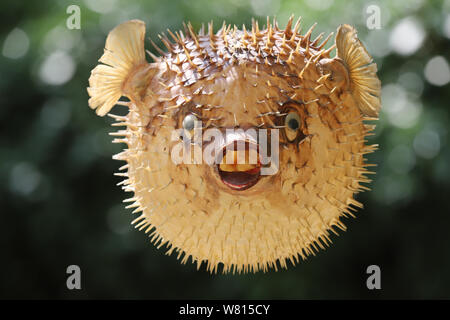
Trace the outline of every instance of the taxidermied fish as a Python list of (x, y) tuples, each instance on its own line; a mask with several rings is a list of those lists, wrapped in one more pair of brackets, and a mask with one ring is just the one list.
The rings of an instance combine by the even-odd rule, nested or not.
[[(279, 29), (276, 20), (261, 29), (254, 20), (251, 31), (225, 25), (215, 34), (212, 24), (196, 33), (190, 24), (182, 31), (160, 37), (168, 52), (156, 47), (160, 57), (148, 52), (155, 62), (146, 62), (144, 45), (145, 25), (142, 21), (134, 20), (123, 23), (111, 31), (106, 40), (105, 51), (89, 80), (89, 106), (102, 116), (110, 112), (116, 103), (129, 107), (127, 116), (109, 115), (118, 121), (112, 125), (126, 127), (112, 135), (120, 137), (113, 141), (127, 144), (128, 148), (113, 158), (125, 161), (122, 188), (135, 195), (126, 201), (138, 216), (133, 222), (139, 230), (145, 230), (159, 247), (167, 245), (169, 254), (175, 251), (184, 264), (190, 257), (200, 267), (204, 261), (209, 271), (216, 273), (221, 263), (223, 272), (242, 272), (286, 268), (288, 260), (294, 264), (330, 244), (330, 232), (336, 233), (335, 227), (346, 230), (339, 217), (353, 215), (352, 210), (363, 205), (354, 199), (355, 194), (368, 188), (360, 184), (370, 182), (364, 155), (375, 150), (377, 145), (367, 145), (365, 138), (375, 126), (363, 122), (377, 119), (380, 107), (380, 82), (376, 75), (377, 67), (357, 36), (354, 28), (344, 24), (338, 28), (334, 45), (328, 49), (324, 48), (332, 33), (322, 42), (322, 34), (312, 40), (311, 34), (315, 25), (304, 34), (299, 33), (300, 18), (294, 26), (292, 16), (285, 29)], [(198, 146), (193, 133), (196, 123), (201, 123), (200, 132), (213, 128), (222, 133), (224, 138), (203, 142), (201, 151), (213, 143), (223, 158), (219, 162), (190, 164), (173, 161), (173, 149), (180, 144)], [(247, 133), (248, 129), (268, 129), (268, 150), (278, 150), (278, 162), (272, 174), (261, 174), (267, 165), (262, 162), (260, 141)], [(236, 161), (238, 152), (245, 152), (245, 161)], [(276, 146), (271, 145), (276, 133), (280, 139)], [(242, 129), (240, 133), (227, 133), (227, 129)], [(256, 156), (257, 162), (249, 162), (250, 155)], [(335, 47), (337, 56), (331, 58), (330, 53)], [(118, 101), (123, 95), (128, 101)], [(181, 133), (173, 139), (173, 132)]]

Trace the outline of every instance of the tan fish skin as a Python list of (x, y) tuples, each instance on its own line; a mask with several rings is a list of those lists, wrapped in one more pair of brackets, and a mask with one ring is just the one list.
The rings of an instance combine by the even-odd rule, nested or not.
[[(380, 82), (376, 75), (376, 65), (359, 40), (353, 27), (342, 24), (338, 29), (334, 45), (325, 51), (324, 47), (331, 35), (322, 42), (322, 35), (311, 39), (314, 26), (303, 35), (299, 34), (300, 18), (294, 25), (292, 16), (285, 29), (280, 29), (275, 21), (260, 29), (257, 22), (253, 22), (251, 31), (225, 25), (214, 34), (212, 23), (197, 34), (189, 24), (184, 31), (160, 37), (167, 51), (157, 48), (160, 58), (150, 53), (155, 62), (147, 63), (144, 52), (145, 23), (137, 20), (125, 22), (111, 31), (106, 41), (105, 52), (89, 80), (90, 107), (103, 117), (117, 103), (128, 106), (130, 112), (125, 116), (111, 115), (123, 129), (111, 135), (119, 136), (114, 142), (127, 144), (128, 148), (113, 157), (127, 162), (118, 174), (126, 179), (119, 184), (124, 190), (135, 194), (127, 202), (137, 216), (133, 222), (139, 230), (144, 230), (159, 247), (167, 244), (169, 255), (174, 251), (184, 264), (190, 258), (199, 266), (205, 261), (208, 271), (217, 272), (221, 264), (223, 272), (254, 272), (287, 267), (288, 261), (294, 264), (330, 244), (330, 232), (347, 229), (339, 219), (343, 216), (354, 216), (355, 207), (362, 208), (362, 204), (354, 199), (354, 194), (369, 189), (361, 184), (370, 182), (364, 155), (375, 150), (377, 145), (367, 145), (365, 138), (375, 126), (363, 122), (376, 119), (380, 108)], [(172, 130), (182, 128), (188, 131), (189, 116), (202, 122), (203, 129), (216, 128), (223, 131), (227, 128), (264, 128), (270, 130), (280, 130), (279, 169), (275, 175), (259, 176), (260, 165), (252, 163), (239, 164), (235, 162), (218, 165), (198, 164), (176, 164), (171, 161), (171, 152), (178, 141), (171, 141)], [(127, 97), (129, 102), (117, 102), (121, 96)], [(336, 45), (337, 57), (329, 56)], [(244, 134), (236, 140), (249, 141)], [(224, 157), (232, 158), (237, 156), (231, 152)]]

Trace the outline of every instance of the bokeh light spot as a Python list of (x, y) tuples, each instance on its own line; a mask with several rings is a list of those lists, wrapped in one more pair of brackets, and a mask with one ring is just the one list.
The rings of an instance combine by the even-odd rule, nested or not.
[(447, 62), (444, 57), (440, 56), (436, 56), (429, 60), (426, 65), (424, 71), (425, 77), (429, 83), (437, 86), (441, 86), (445, 85), (450, 82), (450, 68)]
[(117, 5), (117, 0), (84, 0), (85, 3), (87, 7), (91, 10), (101, 14), (108, 13), (116, 9)]
[(383, 57), (387, 55), (391, 52), (391, 48), (389, 45), (389, 36), (388, 32), (383, 29), (378, 29), (380, 30), (372, 30), (368, 35), (366, 41), (368, 46), (368, 50), (376, 57)]
[(8, 35), (5, 40), (3, 44), (2, 54), (6, 57), (12, 59), (17, 59), (23, 57), (27, 52), (29, 48), (29, 39), (26, 33), (21, 29), (15, 27)]
[(440, 143), (440, 138), (437, 132), (429, 129), (425, 129), (415, 136), (414, 140), (413, 145), (416, 154), (423, 158), (427, 159), (431, 159), (438, 155), (441, 146)]
[(278, 0), (270, 1), (272, 0), (250, 0), (250, 3), (253, 11), (256, 15), (261, 16), (272, 15), (276, 14), (279, 9), (280, 5), (280, 1)]
[(404, 72), (399, 75), (398, 82), (400, 85), (410, 93), (414, 94), (416, 97), (420, 97), (423, 91), (424, 85), (423, 79), (416, 73), (414, 72)]
[(447, 14), (444, 24), (443, 28), (443, 32), (446, 37), (450, 39), (450, 14)]
[(75, 64), (74, 60), (70, 55), (63, 51), (56, 51), (48, 56), (44, 61), (41, 66), (39, 74), (40, 78), (44, 83), (52, 85), (61, 85), (69, 81), (72, 77), (75, 71)]
[(397, 53), (403, 55), (410, 55), (416, 52), (421, 46), (425, 38), (426, 34), (421, 22), (412, 17), (408, 17), (399, 21), (394, 27), (392, 31), (390, 36), (389, 43), (392, 49)]
[(45, 52), (53, 52), (57, 50), (61, 50), (67, 52), (68, 52), (75, 46), (75, 42), (78, 45), (81, 40), (79, 32), (74, 32), (64, 27), (58, 26), (51, 30), (45, 35), (42, 46)]
[(383, 105), (382, 112), (386, 114), (390, 123), (395, 126), (404, 129), (413, 127), (417, 122), (422, 112), (422, 104), (418, 101), (410, 100), (402, 87), (396, 84), (389, 84), (382, 87), (382, 103)]
[(27, 196), (31, 194), (39, 185), (41, 180), (41, 175), (39, 171), (31, 164), (26, 162), (20, 162), (13, 167), (10, 174), (10, 187), (11, 191), (17, 194)]
[(310, 8), (321, 11), (329, 9), (332, 5), (334, 1), (335, 0), (306, 0), (305, 2)]

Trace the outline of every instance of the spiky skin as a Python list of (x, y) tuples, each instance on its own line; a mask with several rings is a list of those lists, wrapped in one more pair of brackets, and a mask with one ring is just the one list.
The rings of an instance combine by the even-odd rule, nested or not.
[[(261, 30), (255, 22), (250, 32), (225, 25), (215, 34), (211, 26), (197, 35), (189, 24), (183, 33), (171, 34), (173, 41), (161, 36), (168, 52), (160, 51), (161, 57), (152, 56), (155, 63), (148, 63), (139, 56), (143, 48), (143, 23), (135, 20), (119, 27), (111, 37), (121, 38), (120, 29), (137, 30), (135, 39), (138, 43), (142, 34), (142, 44), (129, 44), (128, 55), (137, 57), (119, 77), (120, 94), (128, 97), (131, 102), (118, 102), (129, 107), (129, 115), (122, 117), (111, 115), (125, 129), (112, 134), (122, 136), (113, 141), (127, 144), (128, 148), (113, 158), (127, 162), (118, 175), (126, 177), (120, 184), (125, 191), (133, 192), (134, 196), (126, 201), (138, 216), (133, 222), (139, 230), (144, 230), (159, 247), (168, 245), (168, 255), (175, 251), (184, 264), (190, 257), (199, 266), (206, 261), (208, 271), (216, 272), (222, 263), (224, 272), (242, 272), (286, 268), (288, 260), (294, 264), (330, 244), (330, 232), (336, 233), (334, 227), (345, 230), (340, 218), (351, 214), (354, 208), (363, 206), (353, 198), (355, 194), (368, 188), (360, 184), (369, 182), (364, 155), (375, 150), (376, 145), (365, 145), (365, 138), (374, 126), (365, 124), (364, 120), (375, 120), (379, 109), (379, 81), (376, 77), (376, 66), (358, 40), (353, 28), (345, 25), (338, 29), (336, 58), (330, 58), (330, 49), (324, 50), (326, 40), (320, 44), (321, 37), (311, 40), (312, 28), (303, 35), (299, 34), (299, 22), (292, 27), (292, 17), (285, 30), (280, 30), (275, 22)], [(264, 177), (253, 187), (244, 191), (232, 190), (223, 184), (214, 170), (207, 165), (173, 164), (170, 153), (176, 142), (171, 140), (172, 131), (180, 126), (184, 116), (192, 112), (202, 120), (204, 128), (279, 128), (287, 109), (296, 111), (301, 117), (301, 138), (290, 142), (281, 134), (280, 149), (280, 168), (276, 175)], [(117, 100), (118, 89), (106, 89), (102, 79), (114, 72), (94, 69), (90, 83), (90, 105), (103, 116)], [(107, 47), (107, 54), (115, 53), (113, 39)], [(121, 61), (120, 53), (116, 50), (117, 56), (110, 61)], [(117, 69), (114, 62), (101, 61)]]

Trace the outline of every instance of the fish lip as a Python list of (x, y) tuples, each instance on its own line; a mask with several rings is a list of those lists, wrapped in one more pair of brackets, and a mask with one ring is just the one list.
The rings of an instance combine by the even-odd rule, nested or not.
[(233, 190), (239, 191), (243, 191), (248, 189), (252, 187), (257, 184), (261, 177), (260, 172), (260, 167), (256, 173), (238, 172), (231, 172), (233, 173), (222, 171), (218, 168), (219, 175), (222, 183), (228, 187)]
[(257, 184), (261, 177), (261, 164), (258, 159), (256, 167), (246, 171), (224, 171), (220, 169), (220, 164), (223, 157), (227, 149), (227, 146), (234, 145), (234, 147), (230, 150), (236, 150), (236, 142), (241, 141), (245, 143), (246, 151), (250, 148), (255, 148), (259, 154), (259, 146), (252, 141), (246, 140), (239, 140), (237, 139), (232, 141), (223, 147), (217, 159), (216, 169), (219, 175), (221, 182), (226, 186), (233, 190), (238, 191), (243, 191), (248, 189), (252, 187)]

